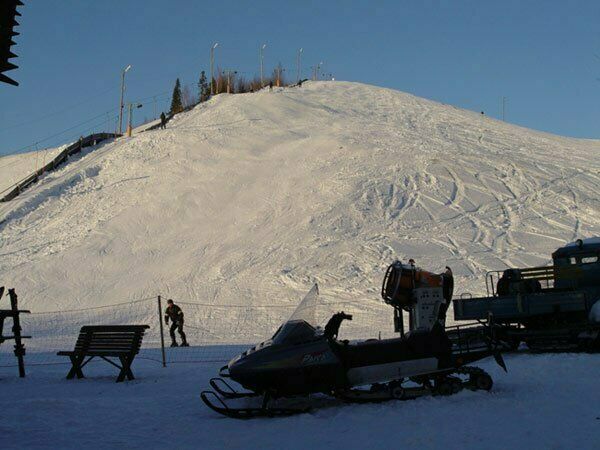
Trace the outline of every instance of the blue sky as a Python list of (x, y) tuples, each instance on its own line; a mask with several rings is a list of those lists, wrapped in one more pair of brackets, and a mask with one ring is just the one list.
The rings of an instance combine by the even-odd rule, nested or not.
[(56, 145), (98, 129), (114, 130), (119, 96), (120, 70), (129, 63), (134, 67), (127, 75), (127, 100), (140, 100), (145, 106), (136, 112), (136, 122), (168, 108), (169, 97), (177, 76), (184, 85), (196, 83), (200, 70), (209, 70), (209, 50), (212, 42), (220, 42), (215, 54), (219, 67), (235, 69), (250, 78), (259, 72), (259, 46), (266, 42), (265, 67), (271, 69), (279, 62), (295, 75), (297, 49), (303, 47), (303, 75), (308, 78), (311, 65), (324, 61), (323, 71), (340, 80), (356, 81), (397, 89), (423, 97), (500, 117), (501, 97), (507, 97), (506, 121), (562, 135), (600, 139), (600, 2), (596, 1), (362, 1), (280, 1), (104, 0), (24, 0), (14, 61), (20, 68), (6, 74), (20, 82), (19, 88), (0, 83), (0, 155)]

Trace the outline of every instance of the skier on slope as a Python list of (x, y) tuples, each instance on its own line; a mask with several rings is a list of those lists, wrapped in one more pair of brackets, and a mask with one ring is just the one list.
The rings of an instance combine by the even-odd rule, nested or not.
[(183, 312), (179, 306), (175, 305), (172, 299), (167, 300), (168, 305), (165, 312), (165, 323), (168, 327), (170, 318), (172, 323), (169, 330), (171, 339), (172, 340), (171, 347), (176, 347), (178, 346), (175, 335), (176, 328), (182, 340), (181, 347), (188, 347), (189, 345), (186, 340), (186, 336), (183, 330), (184, 318)]
[(160, 127), (161, 129), (165, 129), (166, 127), (166, 117), (164, 113), (165, 112), (161, 112), (160, 119)]

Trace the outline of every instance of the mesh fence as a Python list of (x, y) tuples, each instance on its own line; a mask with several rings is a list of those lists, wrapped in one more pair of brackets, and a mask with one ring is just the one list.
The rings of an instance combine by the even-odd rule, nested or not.
[[(218, 305), (173, 299), (184, 311), (184, 328), (190, 347), (170, 348), (169, 327), (163, 324), (166, 364), (182, 363), (225, 362), (249, 346), (270, 338), (282, 323), (289, 319), (298, 308), (298, 304), (282, 305)], [(162, 312), (159, 308), (158, 297), (151, 297), (129, 302), (92, 308), (25, 314), (21, 315), (22, 334), (32, 338), (24, 340), (26, 350), (25, 365), (69, 364), (68, 358), (56, 356), (57, 351), (73, 349), (81, 327), (87, 325), (145, 324), (150, 326), (144, 337), (143, 345), (138, 358), (162, 362), (161, 339), (161, 324), (166, 306), (166, 298), (161, 300)], [(314, 324), (323, 326), (332, 314), (342, 310), (354, 316), (354, 320), (343, 324), (340, 334), (341, 339), (388, 337), (393, 336), (392, 308), (376, 300), (361, 300), (348, 296), (317, 293), (318, 297), (313, 296), (308, 303), (310, 307)], [(17, 361), (13, 353), (14, 341), (8, 339), (0, 347), (0, 367), (16, 366)], [(12, 326), (11, 318), (7, 318), (4, 329), (8, 331)], [(179, 343), (181, 337), (176, 333)]]

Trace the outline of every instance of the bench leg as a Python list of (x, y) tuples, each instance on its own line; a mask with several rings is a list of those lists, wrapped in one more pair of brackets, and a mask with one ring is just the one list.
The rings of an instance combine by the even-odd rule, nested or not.
[(131, 370), (131, 364), (133, 360), (133, 357), (121, 356), (119, 358), (122, 366), (119, 374), (117, 378), (116, 382), (123, 382), (126, 376), (128, 380), (133, 380), (134, 378), (133, 374)]
[(83, 360), (84, 360), (84, 356), (70, 355), (70, 359), (72, 364), (72, 366), (66, 378), (69, 379), (73, 379), (76, 375), (78, 379), (85, 378), (81, 369)]

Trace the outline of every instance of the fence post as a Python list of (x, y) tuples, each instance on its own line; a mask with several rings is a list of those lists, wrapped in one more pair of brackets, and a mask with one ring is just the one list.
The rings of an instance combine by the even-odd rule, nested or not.
[(158, 318), (160, 327), (161, 349), (162, 357), (162, 361), (163, 367), (166, 367), (165, 349), (164, 340), (164, 333), (162, 315), (162, 306), (161, 297), (159, 294), (158, 299)]
[(23, 356), (25, 355), (25, 348), (22, 342), (20, 321), (17, 296), (14, 288), (9, 290), (9, 293), (11, 305), (13, 324), (12, 332), (13, 332), (15, 342), (14, 349), (14, 353), (18, 360), (19, 377), (25, 378), (25, 369)]

